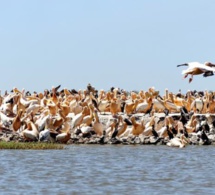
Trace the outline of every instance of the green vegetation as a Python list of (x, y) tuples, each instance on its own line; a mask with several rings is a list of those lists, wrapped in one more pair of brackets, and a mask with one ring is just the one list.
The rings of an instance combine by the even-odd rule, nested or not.
[(51, 143), (34, 142), (10, 142), (0, 141), (0, 149), (14, 149), (31, 150), (29, 149), (36, 150), (46, 150), (55, 149), (57, 150), (64, 149), (64, 145), (63, 144)]

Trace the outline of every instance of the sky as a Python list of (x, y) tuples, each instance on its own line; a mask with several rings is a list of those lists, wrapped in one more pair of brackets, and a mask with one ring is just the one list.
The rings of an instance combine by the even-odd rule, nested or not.
[(195, 76), (192, 83), (188, 84), (188, 79), (182, 79), (182, 70), (187, 67), (175, 67), (179, 64), (196, 61), (202, 63), (209, 61), (215, 63), (215, 18), (214, 14), (215, 6), (215, 0), (182, 0), (178, 1), (166, 0), (159, 1), (155, 0), (68, 0), (6, 0), (0, 0), (0, 87), (1, 91), (10, 90), (14, 87), (31, 91), (42, 91), (61, 84), (61, 88), (85, 89), (89, 82), (97, 89), (108, 90), (112, 87), (118, 87), (127, 91), (138, 90), (147, 90), (152, 86), (163, 94), (166, 88), (173, 92), (192, 90), (215, 90), (215, 76), (211, 77)]

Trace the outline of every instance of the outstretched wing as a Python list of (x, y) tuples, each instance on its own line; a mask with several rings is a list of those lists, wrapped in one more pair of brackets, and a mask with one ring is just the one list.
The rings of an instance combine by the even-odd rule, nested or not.
[(182, 64), (176, 66), (178, 67), (183, 66), (188, 66), (188, 64), (186, 63)]
[(210, 62), (205, 62), (205, 65), (209, 67), (215, 67), (215, 64), (213, 64)]

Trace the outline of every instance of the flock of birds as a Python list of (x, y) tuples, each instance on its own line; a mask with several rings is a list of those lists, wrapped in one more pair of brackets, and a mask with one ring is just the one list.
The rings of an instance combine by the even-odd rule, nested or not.
[(189, 62), (191, 63), (180, 64), (182, 65), (177, 65), (177, 67), (184, 66), (188, 66), (188, 68), (187, 69), (182, 71), (182, 73), (184, 76), (185, 79), (190, 73), (191, 77), (189, 79), (189, 83), (192, 82), (194, 74), (195, 75), (203, 74), (203, 77), (213, 76), (215, 71), (215, 64), (213, 64), (210, 62), (206, 62), (203, 64), (202, 64), (198, 62)]
[[(174, 94), (170, 92), (166, 89), (163, 96), (152, 87), (145, 91), (133, 92), (127, 92), (118, 88), (112, 87), (109, 91), (97, 90), (89, 84), (86, 89), (77, 91), (75, 89), (69, 90), (65, 88), (60, 91), (60, 85), (49, 90), (44, 90), (44, 92), (31, 92), (23, 90), (21, 91), (15, 88), (10, 92), (0, 96), (0, 131), (8, 133), (15, 133), (22, 137), (25, 141), (41, 141), (67, 143), (76, 136), (86, 139), (91, 139), (98, 138), (100, 143), (104, 143), (108, 140), (125, 140), (138, 137), (142, 139), (149, 138), (156, 140), (166, 140), (167, 146), (185, 147), (185, 145), (192, 143), (192, 136), (195, 136), (206, 144), (210, 143), (209, 135), (214, 135), (214, 131), (215, 121), (212, 114), (215, 113), (215, 97), (213, 92), (203, 91), (205, 92), (189, 91), (185, 94), (180, 93)], [(208, 75), (211, 74), (206, 71), (204, 74)], [(102, 118), (108, 119), (105, 122)]]

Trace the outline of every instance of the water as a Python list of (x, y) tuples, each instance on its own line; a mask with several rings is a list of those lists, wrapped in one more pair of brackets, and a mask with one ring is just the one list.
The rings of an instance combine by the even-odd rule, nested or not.
[(170, 148), (166, 146), (128, 146), (122, 145), (118, 146), (110, 145), (101, 146), (95, 145), (76, 145), (70, 146), (65, 150), (34, 151), (30, 150), (26, 151), (22, 150), (4, 150), (0, 151), (0, 194), (204, 194), (214, 194), (215, 184), (215, 167), (214, 163), (215, 157), (214, 146), (189, 146), (183, 149), (174, 148)]

